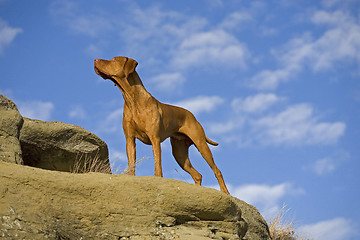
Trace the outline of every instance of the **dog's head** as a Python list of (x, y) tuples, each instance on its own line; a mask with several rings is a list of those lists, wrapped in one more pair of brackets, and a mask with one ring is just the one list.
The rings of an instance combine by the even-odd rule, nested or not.
[(136, 67), (138, 64), (135, 60), (125, 57), (115, 57), (110, 60), (96, 59), (95, 58), (94, 64), (94, 68), (96, 73), (104, 79), (109, 79), (116, 82), (117, 80), (125, 78), (128, 78), (129, 75), (134, 72)]

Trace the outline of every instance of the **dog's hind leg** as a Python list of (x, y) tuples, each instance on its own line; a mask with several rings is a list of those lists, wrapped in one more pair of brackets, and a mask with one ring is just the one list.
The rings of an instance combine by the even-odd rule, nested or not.
[(216, 165), (214, 161), (213, 157), (206, 140), (206, 136), (204, 131), (201, 125), (194, 118), (193, 121), (186, 125), (182, 127), (181, 132), (182, 133), (189, 137), (203, 157), (206, 161), (213, 171), (218, 181), (220, 188), (221, 191), (225, 193), (229, 194), (229, 192), (227, 188), (221, 172)]
[(201, 143), (195, 144), (195, 145), (201, 154), (213, 171), (218, 181), (220, 188), (221, 191), (225, 193), (229, 194), (229, 192), (224, 181), (221, 171), (218, 168), (215, 163), (211, 152), (206, 142), (205, 141), (201, 141)]
[(195, 136), (192, 139), (196, 147), (206, 161), (213, 171), (218, 181), (220, 188), (221, 191), (225, 193), (229, 194), (229, 192), (224, 181), (221, 171), (219, 170), (214, 161), (212, 154), (206, 141), (205, 132), (204, 135), (199, 137), (200, 136)]
[(188, 152), (189, 147), (192, 145), (192, 141), (189, 139), (179, 140), (175, 138), (171, 137), (170, 140), (171, 140), (172, 150), (173, 155), (180, 167), (191, 175), (196, 185), (201, 185), (202, 179), (202, 175), (198, 172), (195, 169), (192, 165), (189, 159)]

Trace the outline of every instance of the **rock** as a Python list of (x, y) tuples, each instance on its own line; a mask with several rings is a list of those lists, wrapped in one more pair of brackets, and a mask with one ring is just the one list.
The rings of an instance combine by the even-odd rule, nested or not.
[(24, 123), (20, 133), (20, 140), (23, 160), (25, 165), (51, 170), (64, 171), (68, 172), (73, 170), (75, 164), (78, 166), (78, 171), (85, 171), (84, 166), (84, 162), (90, 163), (96, 161), (109, 172), (110, 170), (111, 172), (109, 160), (107, 144), (94, 134), (78, 126), (52, 121), (47, 121), (33, 120), (28, 118), (24, 118)]
[[(256, 209), (239, 200), (219, 191), (176, 180), (154, 177), (134, 177), (126, 175), (113, 175), (97, 173), (78, 174), (50, 171), (7, 163), (0, 161), (0, 179), (1, 183), (0, 192), (0, 236), (4, 239), (24, 238), (29, 239), (137, 239), (182, 239), (186, 240), (227, 239), (249, 239), (253, 240), (262, 239), (270, 240), (267, 226), (263, 219)], [(247, 224), (244, 220), (251, 221)]]
[(19, 136), (20, 130), (23, 124), (23, 119), (14, 103), (3, 95), (0, 95), (0, 161), (16, 163), (19, 164), (23, 164), (22, 157), (21, 149), (19, 140)]
[(239, 199), (235, 198), (236, 203), (242, 211), (242, 216), (245, 221), (248, 225), (248, 230), (244, 239), (253, 240), (270, 239), (269, 229), (267, 224), (266, 222), (259, 212), (254, 206), (250, 205), (243, 201)]
[(107, 144), (94, 134), (87, 131), (81, 127), (59, 122), (47, 122), (25, 118), (21, 116), (15, 104), (11, 100), (0, 94), (0, 161), (10, 162), (32, 166), (51, 170), (66, 171), (70, 171), (75, 170), (81, 172), (87, 171), (92, 167), (92, 163), (97, 163), (96, 166), (101, 166), (101, 169), (90, 169), (94, 171), (111, 172), (108, 154)]

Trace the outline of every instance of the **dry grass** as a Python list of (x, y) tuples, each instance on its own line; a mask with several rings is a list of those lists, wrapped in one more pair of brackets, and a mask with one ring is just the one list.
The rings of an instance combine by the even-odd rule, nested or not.
[(293, 220), (288, 220), (285, 215), (289, 212), (288, 208), (287, 210), (285, 204), (279, 211), (276, 216), (272, 219), (268, 221), (269, 228), (270, 234), (273, 240), (311, 240), (311, 239), (305, 236), (301, 236), (301, 234), (295, 233)]
[(113, 174), (112, 173), (111, 167), (108, 161), (104, 161), (100, 159), (100, 156), (98, 152), (94, 156), (90, 154), (80, 154), (77, 156), (72, 168), (71, 167), (71, 172), (74, 173), (80, 173), (97, 172), (109, 174)]
[[(119, 171), (118, 167), (116, 170), (112, 171), (114, 165), (109, 165), (108, 161), (102, 161), (100, 158), (100, 154), (99, 156), (98, 151), (95, 155), (95, 156), (88, 154), (80, 154), (77, 156), (72, 168), (71, 167), (71, 172), (74, 173), (82, 173), (97, 172), (109, 174), (117, 174)], [(136, 161), (135, 166), (135, 167), (140, 163), (147, 158), (144, 157)], [(120, 174), (128, 174), (129, 172), (129, 167), (128, 167)]]
[[(136, 166), (146, 159), (148, 158), (144, 157), (140, 159), (135, 162), (135, 169), (136, 167)], [(128, 166), (121, 174), (128, 174), (130, 170)]]

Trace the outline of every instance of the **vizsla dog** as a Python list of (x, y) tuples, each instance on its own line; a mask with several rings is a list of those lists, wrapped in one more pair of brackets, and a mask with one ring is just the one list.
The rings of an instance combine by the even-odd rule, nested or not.
[(152, 145), (155, 164), (155, 176), (162, 177), (161, 152), (161, 142), (170, 137), (173, 155), (179, 165), (192, 176), (196, 184), (201, 185), (202, 175), (194, 169), (189, 159), (188, 152), (189, 147), (194, 144), (213, 171), (218, 181), (221, 191), (229, 194), (228, 190), (225, 184), (222, 174), (215, 164), (212, 154), (207, 144), (219, 145), (207, 138), (203, 129), (192, 113), (187, 110), (182, 108), (161, 103), (152, 96), (145, 88), (135, 69), (138, 64), (135, 60), (125, 57), (115, 57), (110, 60), (95, 59), (94, 64), (95, 72), (103, 78), (112, 80), (121, 91), (124, 99), (123, 123), (123, 127), (126, 140), (126, 150), (128, 159), (129, 171), (129, 175), (135, 175), (135, 163), (136, 159), (135, 138), (140, 139), (144, 144)]

